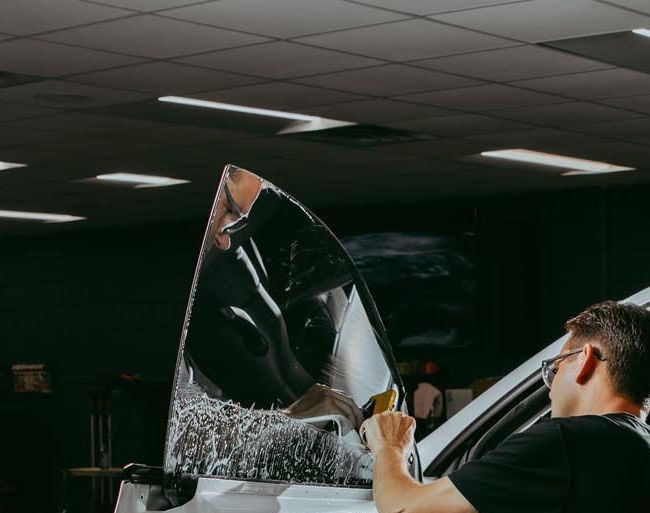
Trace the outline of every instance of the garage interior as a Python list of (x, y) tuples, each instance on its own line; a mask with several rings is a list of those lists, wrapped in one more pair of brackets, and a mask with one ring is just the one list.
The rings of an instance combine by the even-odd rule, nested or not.
[[(462, 340), (453, 326), (451, 342), (394, 343), (393, 351), (410, 394), (424, 381), (444, 390), (465, 390), (504, 375), (564, 333), (563, 322), (589, 304), (606, 299), (622, 299), (649, 285), (650, 101), (650, 4), (645, 0), (326, 0), (321, 2), (238, 0), (4, 0), (0, 6), (0, 311), (0, 374), (1, 450), (8, 458), (0, 477), (0, 511), (112, 511), (120, 479), (75, 474), (74, 469), (108, 466), (102, 447), (93, 465), (89, 422), (105, 408), (114, 414), (110, 468), (134, 462), (161, 465), (171, 386), (185, 310), (205, 226), (224, 165), (233, 163), (270, 181), (313, 211), (343, 241), (365, 234), (425, 234), (459, 243), (470, 268), (458, 281), (443, 264), (417, 314), (425, 318), (438, 290), (461, 303)], [(491, 151), (531, 150), (537, 158), (559, 156), (595, 161), (553, 164), (498, 158)], [(20, 372), (36, 373), (47, 382), (41, 390), (20, 389)], [(225, 110), (220, 104), (266, 110), (260, 113)], [(303, 128), (316, 119), (327, 124), (323, 130)], [(72, 217), (34, 219), (42, 213)], [(39, 494), (29, 486), (38, 478)]]

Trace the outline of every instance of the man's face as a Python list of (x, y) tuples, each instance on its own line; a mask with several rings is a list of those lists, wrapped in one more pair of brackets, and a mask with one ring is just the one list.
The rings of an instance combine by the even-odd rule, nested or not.
[(216, 245), (219, 249), (228, 250), (231, 244), (230, 235), (224, 232), (224, 228), (235, 224), (244, 216), (248, 215), (261, 190), (262, 182), (260, 178), (244, 170), (238, 170), (232, 173), (225, 179), (225, 187), (227, 187), (230, 197), (223, 190), (220, 196), (216, 208), (216, 212), (213, 230), (213, 238)]
[[(549, 396), (551, 400), (551, 417), (567, 417), (573, 415), (577, 401), (577, 395), (579, 392), (575, 379), (582, 362), (582, 353), (578, 353), (556, 362), (556, 367), (557, 371), (553, 380)], [(570, 352), (580, 348), (571, 344), (571, 338), (564, 345), (561, 352), (562, 354)]]

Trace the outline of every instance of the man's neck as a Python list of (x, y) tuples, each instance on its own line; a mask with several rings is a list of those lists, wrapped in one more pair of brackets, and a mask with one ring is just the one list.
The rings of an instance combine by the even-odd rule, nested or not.
[(617, 413), (628, 413), (640, 418), (641, 413), (641, 407), (628, 399), (624, 397), (616, 395), (609, 395), (605, 397), (600, 396), (592, 400), (587, 399), (584, 404), (580, 405), (574, 415), (601, 415)]

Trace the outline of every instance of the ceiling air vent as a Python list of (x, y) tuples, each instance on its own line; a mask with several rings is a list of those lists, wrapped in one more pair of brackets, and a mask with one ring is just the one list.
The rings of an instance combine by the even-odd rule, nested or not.
[(630, 31), (622, 32), (544, 42), (540, 45), (547, 47), (618, 66), (618, 67), (631, 69), (647, 73), (650, 72), (650, 60), (649, 56), (650, 46), (650, 39), (637, 35)]
[(288, 138), (304, 140), (342, 146), (363, 147), (380, 146), (400, 143), (419, 142), (436, 139), (436, 136), (379, 126), (373, 125), (353, 125), (316, 131), (292, 133), (281, 136)]
[(105, 115), (135, 119), (145, 120), (173, 125), (182, 125), (244, 132), (259, 135), (274, 135), (279, 131), (287, 127), (289, 122), (285, 119), (270, 118), (239, 113), (192, 107), (170, 103), (162, 103), (156, 99), (147, 101), (101, 107), (89, 111), (101, 115)]

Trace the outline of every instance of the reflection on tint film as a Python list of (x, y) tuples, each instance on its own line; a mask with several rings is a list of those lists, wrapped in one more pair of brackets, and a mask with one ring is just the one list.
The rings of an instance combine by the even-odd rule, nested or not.
[(168, 427), (164, 465), (169, 483), (178, 478), (195, 476), (280, 481), (290, 483), (371, 486), (371, 456), (361, 441), (357, 430), (364, 417), (362, 409), (373, 395), (394, 389), (401, 401), (403, 393), (379, 318), (364, 285), (340, 243), (318, 219), (287, 194), (250, 172), (228, 165), (223, 175), (197, 265), (180, 348)]

